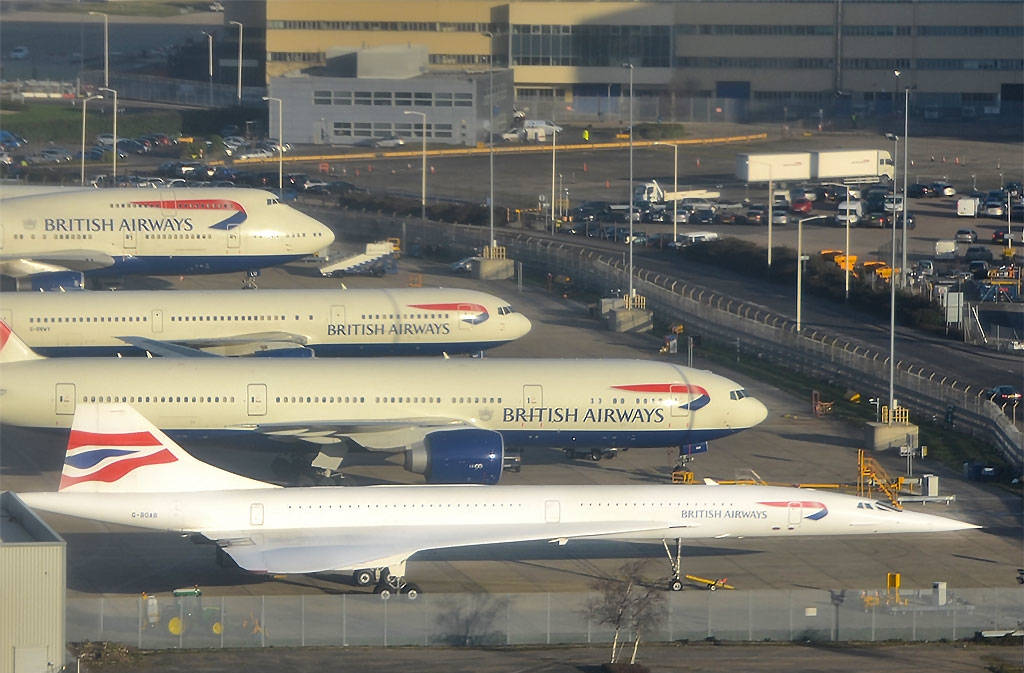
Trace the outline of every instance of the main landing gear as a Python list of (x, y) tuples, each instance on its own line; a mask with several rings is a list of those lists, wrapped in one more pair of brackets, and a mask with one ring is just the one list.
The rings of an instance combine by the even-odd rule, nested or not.
[(405, 581), (405, 561), (396, 566), (395, 574), (388, 568), (359, 569), (353, 572), (353, 581), (358, 586), (369, 586), (376, 582), (374, 591), (384, 600), (388, 600), (393, 596), (404, 595), (410, 600), (416, 600), (420, 594), (420, 589), (416, 584)]
[(669, 584), (669, 589), (674, 592), (682, 591), (683, 583), (681, 579), (682, 538), (676, 538), (676, 551), (674, 557), (671, 551), (667, 539), (661, 539), (669, 561), (672, 575)]

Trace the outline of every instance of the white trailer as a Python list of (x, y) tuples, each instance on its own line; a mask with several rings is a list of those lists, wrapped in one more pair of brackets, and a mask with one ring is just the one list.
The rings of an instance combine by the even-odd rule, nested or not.
[(957, 200), (956, 205), (956, 213), (958, 217), (977, 217), (980, 203), (980, 199), (976, 197), (962, 197)]
[(818, 180), (872, 177), (888, 177), (891, 181), (894, 176), (893, 160), (890, 153), (885, 150), (824, 150), (811, 152), (811, 174)]
[(811, 176), (811, 154), (808, 152), (793, 153), (738, 154), (736, 160), (736, 177), (746, 182), (758, 182), (798, 180), (809, 180)]

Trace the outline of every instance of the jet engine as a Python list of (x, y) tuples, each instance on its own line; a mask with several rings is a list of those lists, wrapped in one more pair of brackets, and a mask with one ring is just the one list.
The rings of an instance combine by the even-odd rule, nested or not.
[(502, 471), (504, 451), (502, 436), (494, 431), (471, 428), (434, 431), (426, 435), (421, 443), (406, 451), (404, 463), (406, 470), (424, 475), (429, 484), (483, 484), (492, 485), (498, 483)]
[(17, 290), (50, 291), (82, 290), (85, 286), (84, 273), (73, 271), (58, 271), (34, 274), (28, 277), (17, 279)]

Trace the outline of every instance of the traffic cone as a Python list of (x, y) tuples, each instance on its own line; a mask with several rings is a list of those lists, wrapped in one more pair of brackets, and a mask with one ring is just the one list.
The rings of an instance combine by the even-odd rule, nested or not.
[(605, 188), (608, 189), (610, 188), (610, 182), (611, 181), (607, 180), (605, 182)]

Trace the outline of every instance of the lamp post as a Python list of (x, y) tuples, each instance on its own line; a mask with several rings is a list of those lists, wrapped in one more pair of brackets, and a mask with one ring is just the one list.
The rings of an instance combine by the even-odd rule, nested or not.
[(404, 114), (411, 114), (418, 115), (422, 118), (421, 131), (422, 142), (421, 161), (421, 220), (426, 220), (425, 212), (426, 196), (426, 154), (427, 114), (423, 112), (408, 110), (404, 110)]
[(213, 100), (213, 35), (205, 31), (201, 32), (207, 37), (208, 47), (208, 103), (212, 108)]
[[(909, 87), (904, 87), (905, 96), (904, 105), (904, 145), (903, 168), (903, 190), (902, 213), (902, 264), (900, 274), (901, 284), (905, 284), (907, 264), (908, 245), (907, 238), (907, 214), (909, 205), (907, 196), (909, 159), (908, 161), (909, 135)], [(894, 168), (894, 182), (895, 180), (895, 166)]]
[(487, 98), (489, 114), (488, 121), (489, 174), (489, 229), (488, 250), (490, 251), (495, 242), (494, 235), (494, 147), (493, 143), (494, 135), (493, 123), (494, 101), (493, 76), (493, 33), (488, 31), (483, 34), (490, 40), (488, 44), (488, 93)]
[(630, 197), (628, 216), (629, 223), (628, 252), (628, 274), (629, 278), (627, 308), (631, 308), (634, 294), (633, 279), (633, 227), (634, 205), (633, 169), (634, 130), (633, 115), (633, 85), (634, 67), (632, 63), (625, 63), (621, 66), (628, 69), (629, 73), (629, 199)]
[(237, 25), (238, 27), (238, 48), (237, 81), (237, 101), (240, 106), (242, 97), (242, 58), (243, 36), (243, 25), (241, 22), (232, 20), (228, 24)]
[(891, 133), (886, 133), (885, 137), (894, 142), (893, 159), (893, 174), (892, 185), (893, 207), (892, 217), (893, 225), (893, 254), (892, 258), (893, 262), (893, 271), (895, 274), (895, 247), (896, 243), (895, 232), (896, 224), (898, 221), (898, 214), (896, 210), (897, 197), (896, 178), (898, 168), (897, 163), (898, 151), (900, 138), (897, 134)]
[(262, 99), (269, 102), (276, 102), (278, 107), (278, 137), (277, 141), (278, 149), (278, 178), (279, 196), (283, 196), (283, 107), (282, 98), (265, 96)]
[[(551, 199), (550, 203), (551, 225), (551, 234), (554, 235), (556, 219), (555, 212), (555, 187), (556, 165), (556, 144), (557, 134), (553, 128), (552, 128), (551, 183)], [(552, 124), (555, 122), (552, 119)]]
[(117, 101), (118, 97), (117, 91), (106, 87), (102, 87), (97, 90), (111, 93), (113, 97), (113, 126), (112, 130), (113, 140), (113, 151), (112, 180), (116, 185), (116, 178), (118, 151), (117, 123), (118, 105)]
[[(674, 154), (674, 169), (673, 192), (678, 193), (678, 144), (659, 142), (655, 142), (654, 145), (661, 146), (672, 147)], [(673, 226), (673, 245), (677, 240), (677, 215), (678, 199), (673, 199), (673, 212), (672, 216)]]
[[(848, 212), (845, 221), (845, 252), (846, 260), (844, 264), (844, 302), (848, 303), (850, 286), (850, 272), (852, 264), (850, 262), (850, 218)], [(846, 202), (849, 207), (850, 200), (850, 186), (845, 184), (846, 192)]]
[(95, 11), (89, 11), (87, 14), (97, 16), (102, 16), (104, 21), (104, 87), (109, 87), (109, 17), (106, 13)]
[(94, 100), (101, 99), (104, 97), (100, 95), (93, 95), (82, 100), (82, 122), (81, 145), (81, 186), (85, 186), (85, 151), (86, 129), (86, 118), (87, 102)]

